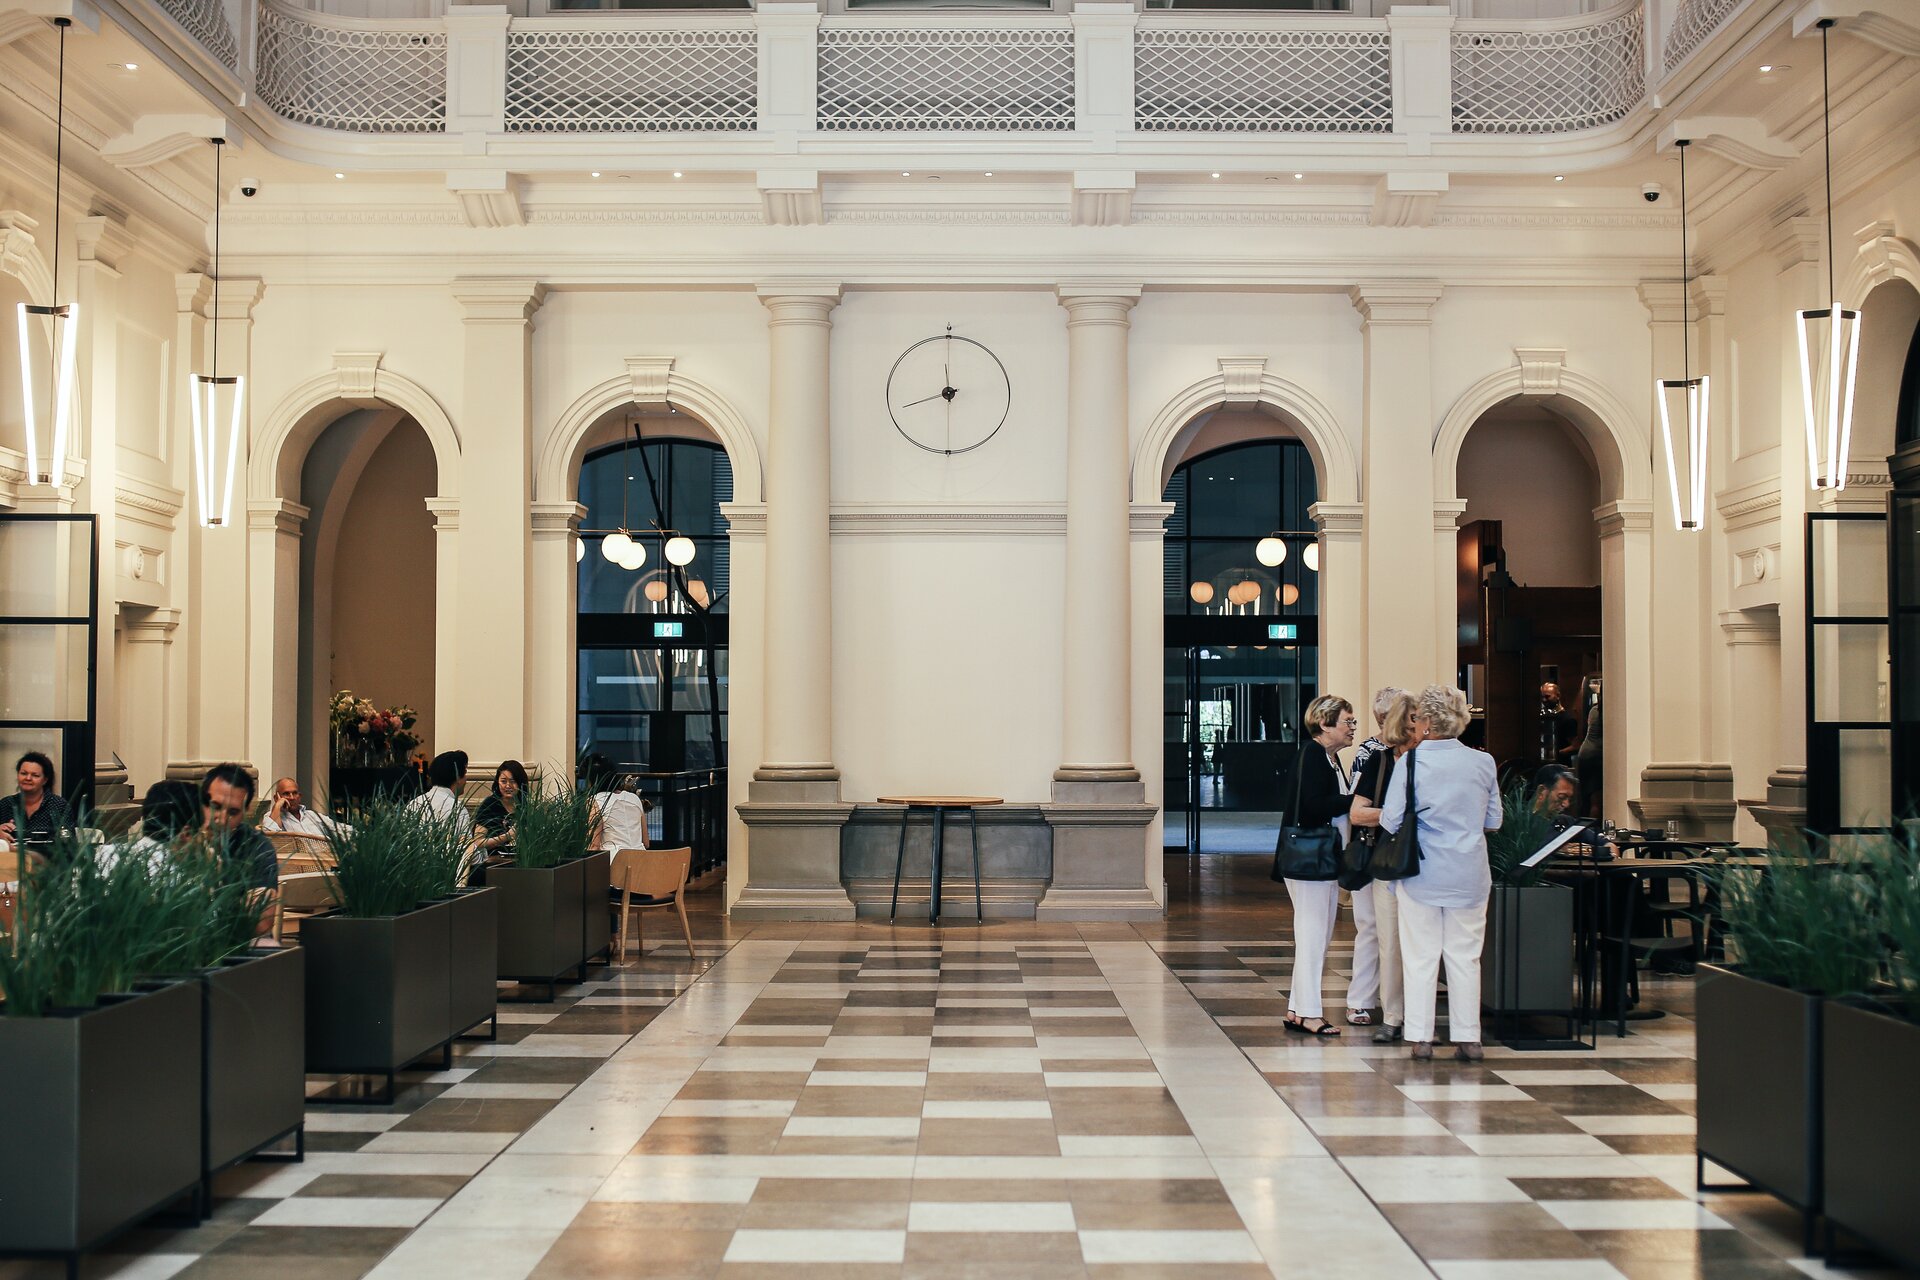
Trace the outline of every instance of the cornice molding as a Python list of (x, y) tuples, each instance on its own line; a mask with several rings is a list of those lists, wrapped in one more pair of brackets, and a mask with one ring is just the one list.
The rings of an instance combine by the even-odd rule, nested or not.
[(1432, 309), (1442, 295), (1444, 287), (1438, 280), (1398, 280), (1366, 281), (1353, 285), (1348, 292), (1350, 300), (1363, 319), (1363, 327), (1390, 327), (1430, 325)]
[(611, 209), (587, 208), (548, 208), (529, 210), (525, 218), (526, 225), (626, 225), (647, 226), (670, 225), (761, 225), (766, 222), (761, 211), (740, 209), (629, 208)]
[(727, 522), (730, 537), (763, 540), (765, 536), (766, 506), (763, 502), (734, 501), (719, 504), (720, 513)]
[(119, 476), (115, 494), (116, 505), (122, 509), (161, 517), (160, 524), (169, 528), (184, 506), (186, 493), (182, 490), (125, 472)]
[(1166, 520), (1174, 513), (1177, 504), (1161, 502), (1147, 503), (1131, 503), (1129, 509), (1130, 534), (1135, 538), (1153, 538), (1164, 537)]
[(311, 512), (305, 505), (286, 499), (256, 499), (247, 502), (247, 528), (251, 531), (269, 531), (298, 538)]
[(1442, 209), (1435, 214), (1431, 225), (1444, 228), (1574, 230), (1612, 229), (1676, 231), (1680, 228), (1678, 214), (1615, 211), (1546, 210), (1540, 211), (1510, 211), (1495, 209), (1474, 209), (1448, 210)]
[(1365, 509), (1362, 503), (1337, 503), (1322, 501), (1309, 505), (1308, 514), (1315, 524), (1324, 540), (1358, 540), (1363, 532)]
[(460, 503), (457, 497), (436, 496), (425, 499), (425, 507), (434, 518), (434, 527), (436, 534), (446, 534), (457, 533), (460, 527)]
[(536, 501), (530, 505), (531, 530), (536, 538), (549, 538), (573, 534), (579, 527), (579, 523), (587, 513), (587, 508), (576, 502), (556, 502)]
[(1433, 526), (1436, 532), (1455, 532), (1468, 507), (1468, 499), (1436, 499), (1433, 505)]
[(1650, 533), (1653, 525), (1653, 503), (1646, 500), (1618, 500), (1594, 508), (1593, 515), (1599, 535), (1603, 540), (1626, 534)]
[(1067, 515), (1064, 502), (959, 504), (928, 502), (924, 503), (837, 503), (830, 506), (829, 531), (840, 536), (989, 534), (1056, 537), (1065, 535)]
[(1777, 610), (1731, 610), (1720, 613), (1718, 622), (1729, 646), (1752, 645), (1779, 645), (1782, 627)]
[(547, 286), (537, 279), (512, 277), (458, 277), (451, 283), (450, 292), (463, 311), (463, 319), (470, 324), (526, 324), (547, 297)]
[(1771, 477), (1757, 483), (1719, 492), (1715, 496), (1716, 507), (1729, 533), (1778, 519), (1782, 498), (1779, 477)]

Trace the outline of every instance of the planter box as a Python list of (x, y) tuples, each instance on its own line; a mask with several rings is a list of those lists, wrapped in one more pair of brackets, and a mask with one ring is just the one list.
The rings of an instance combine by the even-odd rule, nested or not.
[(108, 997), (92, 1008), (37, 1018), (0, 1018), (0, 1076), (14, 1084), (4, 1149), (0, 1149), (0, 1248), (10, 1253), (76, 1254), (101, 1244), (124, 1228), (199, 1187), (201, 1160), (202, 990), (195, 982), (169, 982), (139, 994)]
[(584, 922), (583, 961), (610, 952), (612, 937), (612, 922), (609, 908), (611, 864), (610, 854), (603, 852), (591, 852), (583, 859), (584, 889)]
[(202, 1173), (205, 1178), (303, 1127), (305, 1102), (306, 954), (298, 948), (246, 954), (198, 975), (204, 998), (205, 1057), (202, 1094), (205, 1119)]
[(1810, 1216), (1822, 1209), (1822, 1000), (1715, 965), (1700, 965), (1697, 974), (1697, 1152)]
[(453, 908), (444, 900), (396, 917), (360, 919), (331, 914), (312, 917), (302, 925), (302, 949), (307, 952), (306, 1071), (327, 1074), (390, 1074), (449, 1040)]
[(1824, 1208), (1830, 1222), (1861, 1236), (1883, 1252), (1911, 1266), (1920, 1267), (1920, 1214), (1916, 1214), (1916, 1187), (1920, 1185), (1920, 1099), (1914, 1088), (1920, 1077), (1920, 1026), (1905, 1019), (1829, 1001), (1823, 1010), (1824, 1070)]
[[(497, 974), (502, 979), (553, 984), (564, 975), (582, 966), (585, 957), (586, 859), (577, 859), (549, 868), (526, 868), (510, 865), (489, 868), (488, 885), (499, 893), (499, 918)], [(606, 898), (604, 886), (599, 899), (603, 911)]]
[(1481, 996), (1484, 1009), (1503, 1014), (1567, 1014), (1573, 1006), (1574, 888), (1562, 885), (1541, 885), (1524, 887), (1494, 886), (1489, 900), (1486, 954)]
[(463, 890), (447, 901), (451, 909), (450, 936), (450, 1002), (449, 1037), (458, 1037), (476, 1025), (493, 1020), (497, 1009), (498, 890), (489, 888)]

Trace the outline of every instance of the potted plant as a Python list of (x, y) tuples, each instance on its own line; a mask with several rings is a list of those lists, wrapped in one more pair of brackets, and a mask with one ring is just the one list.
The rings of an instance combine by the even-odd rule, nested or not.
[(201, 1175), (202, 993), (192, 981), (137, 982), (156, 952), (178, 942), (164, 933), (173, 910), (156, 902), (156, 893), (182, 893), (179, 882), (159, 887), (144, 860), (101, 861), (71, 834), (62, 834), (49, 851), (49, 863), (25, 876), (13, 935), (0, 941), (0, 989), (6, 1000), (0, 1023), (0, 1074), (16, 1085), (0, 1167), (0, 1241), (9, 1252), (64, 1255), (72, 1274), (78, 1256), (167, 1204), (197, 1191)]
[(1491, 1012), (1504, 1015), (1567, 1014), (1573, 1002), (1574, 890), (1569, 886), (1545, 882), (1542, 867), (1523, 864), (1556, 834), (1553, 817), (1531, 804), (1529, 790), (1523, 782), (1504, 791), (1502, 826), (1486, 836), (1493, 885), (1488, 908), (1487, 975), (1482, 984), (1482, 1005)]
[(488, 868), (488, 884), (500, 893), (498, 975), (504, 980), (547, 984), (549, 1000), (560, 978), (573, 970), (583, 974), (589, 953), (588, 914), (598, 911), (603, 927), (607, 913), (609, 873), (606, 854), (589, 850), (595, 817), (590, 795), (564, 782), (547, 781), (522, 793), (514, 814), (514, 857), (510, 864)]
[(1824, 1001), (1866, 990), (1874, 978), (1878, 947), (1868, 917), (1870, 899), (1855, 869), (1816, 860), (1805, 851), (1775, 848), (1763, 867), (1723, 866), (1714, 873), (1734, 964), (1698, 966), (1696, 987), (1697, 1075), (1697, 1166), (1702, 1176), (1709, 1159), (1801, 1211), (1810, 1249), (1814, 1219), (1823, 1210), (1822, 1023)]
[(1920, 1266), (1920, 1216), (1914, 1213), (1916, 1153), (1920, 1151), (1920, 1099), (1913, 1086), (1920, 1077), (1920, 878), (1920, 844), (1910, 827), (1877, 840), (1862, 859), (1871, 872), (1877, 909), (1868, 920), (1872, 943), (1886, 942), (1883, 959), (1888, 980), (1861, 997), (1828, 1002), (1823, 1011), (1823, 1206), (1830, 1225), (1844, 1227), (1909, 1266)]
[(422, 813), (381, 798), (358, 809), (354, 824), (328, 833), (335, 866), (327, 872), (339, 907), (302, 923), (301, 940), (307, 955), (306, 1068), (309, 1073), (385, 1075), (390, 1096), (396, 1071), (452, 1039), (453, 910), (448, 899), (432, 900), (443, 888), (429, 859), (423, 858)]
[(489, 1038), (497, 1032), (498, 892), (490, 887), (466, 887), (472, 867), (472, 825), (462, 809), (441, 818), (427, 812), (415, 811), (416, 857), (421, 868), (423, 897), (447, 902), (451, 915), (449, 926), (450, 959), (449, 1038), (458, 1038), (480, 1023), (490, 1023)]

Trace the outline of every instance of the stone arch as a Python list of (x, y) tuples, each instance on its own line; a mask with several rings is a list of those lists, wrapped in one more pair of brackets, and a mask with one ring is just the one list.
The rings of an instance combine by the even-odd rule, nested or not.
[(574, 498), (576, 478), (590, 432), (608, 413), (632, 405), (669, 405), (690, 414), (713, 432), (726, 452), (733, 469), (736, 502), (757, 503), (763, 500), (761, 460), (745, 418), (721, 395), (704, 383), (673, 370), (672, 357), (632, 357), (627, 360), (627, 372), (591, 387), (566, 408), (545, 439), (535, 467), (535, 497), (538, 502), (571, 502)]
[(53, 284), (50, 270), (33, 233), (38, 224), (17, 210), (0, 211), (0, 271), (18, 278), (25, 287), (32, 302), (45, 306), (52, 301)]
[(1461, 448), (1469, 431), (1488, 411), (1506, 401), (1522, 397), (1554, 409), (1582, 434), (1600, 471), (1603, 502), (1646, 502), (1652, 500), (1651, 442), (1640, 416), (1630, 412), (1604, 384), (1580, 371), (1566, 367), (1564, 350), (1517, 349), (1515, 366), (1485, 376), (1457, 397), (1438, 427), (1433, 449), (1435, 503), (1457, 501), (1457, 467)]
[(1133, 461), (1131, 499), (1135, 504), (1161, 502), (1167, 460), (1178, 455), (1203, 412), (1225, 406), (1265, 406), (1296, 427), (1314, 462), (1321, 501), (1336, 504), (1356, 503), (1359, 496), (1358, 470), (1348, 438), (1330, 411), (1320, 401), (1298, 385), (1264, 371), (1264, 359), (1220, 359), (1220, 371), (1181, 390), (1162, 408), (1137, 446)]
[(1920, 246), (1895, 234), (1891, 223), (1877, 223), (1867, 229), (1874, 234), (1864, 237), (1840, 282), (1838, 297), (1843, 307), (1857, 309), (1864, 307), (1869, 295), (1881, 285), (1900, 279), (1920, 291)]
[(401, 374), (380, 367), (381, 353), (336, 352), (332, 368), (293, 387), (268, 415), (248, 471), (249, 500), (299, 499), (300, 473), (307, 452), (319, 433), (340, 416), (344, 407), (389, 407), (401, 410), (425, 431), (435, 455), (439, 497), (457, 497), (461, 446), (457, 430), (443, 408), (424, 387)]
[(1848, 484), (1887, 485), (1884, 468), (1897, 448), (1897, 410), (1905, 364), (1920, 315), (1920, 249), (1894, 234), (1890, 223), (1876, 223), (1863, 232), (1861, 243), (1837, 294), (1843, 306), (1861, 312), (1861, 336), (1855, 385)]

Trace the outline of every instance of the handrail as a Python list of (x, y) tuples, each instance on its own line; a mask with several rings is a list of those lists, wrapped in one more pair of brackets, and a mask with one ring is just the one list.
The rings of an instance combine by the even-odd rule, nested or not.
[(260, 0), (255, 93), (276, 113), (301, 123), (358, 132), (439, 132), (445, 129), (447, 37), (444, 21), (355, 19), (319, 14), (279, 0)]
[(1451, 36), (1454, 132), (1465, 133), (1541, 134), (1576, 131), (1610, 124), (1624, 117), (1645, 98), (1645, 68), (1643, 54), (1644, 8), (1639, 0), (1594, 15), (1539, 21), (1464, 20), (1456, 23)]
[(1663, 51), (1663, 68), (1670, 73), (1713, 34), (1744, 0), (1682, 0), (1666, 38)]

